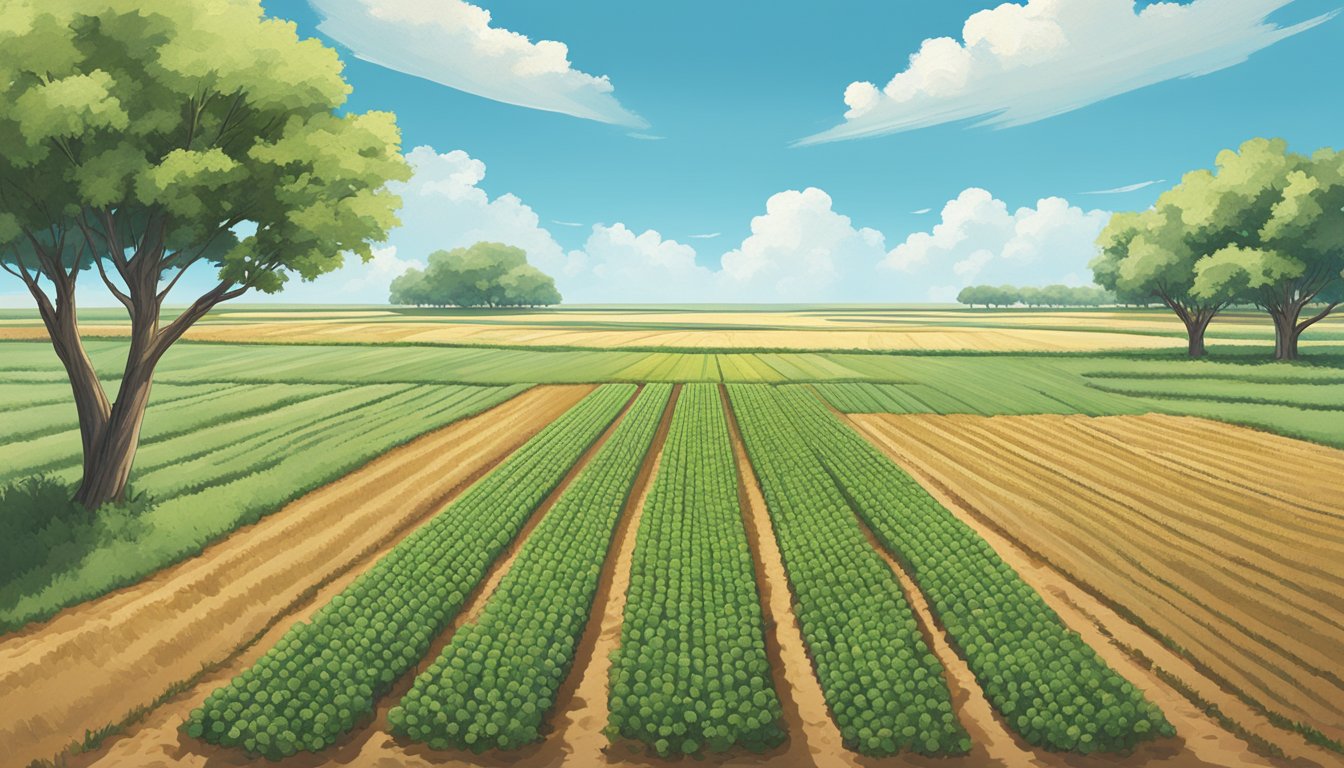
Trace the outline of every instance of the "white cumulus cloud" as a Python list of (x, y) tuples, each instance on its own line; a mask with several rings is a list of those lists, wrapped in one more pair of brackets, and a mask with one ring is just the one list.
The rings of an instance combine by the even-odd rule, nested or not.
[(696, 263), (697, 253), (693, 247), (668, 239), (664, 239), (658, 231), (650, 230), (637, 234), (622, 223), (611, 225), (595, 225), (582, 250), (582, 260), (588, 270), (572, 291), (575, 301), (642, 301), (670, 303), (703, 301), (713, 276), (712, 270)]
[(918, 284), (927, 284), (926, 297), (938, 300), (971, 283), (1045, 284), (1055, 282), (1075, 282), (1096, 252), (1095, 240), (1109, 218), (1109, 211), (1082, 209), (1059, 197), (1042, 198), (1034, 207), (1026, 206), (1011, 212), (1006, 204), (982, 188), (968, 188), (943, 206), (939, 223), (927, 232), (915, 232), (889, 252), (882, 265)]
[(870, 82), (854, 82), (843, 93), (847, 110), (842, 124), (798, 142), (808, 144), (886, 134), (972, 118), (984, 118), (981, 124), (1009, 127), (1034, 122), (1162, 81), (1207, 74), (1244, 62), (1252, 53), (1327, 21), (1333, 13), (1281, 28), (1266, 18), (1294, 0), (1195, 0), (1187, 4), (1162, 1), (1136, 11), (1134, 0), (1029, 0), (1024, 4), (1006, 3), (971, 15), (963, 25), (961, 41), (948, 37), (926, 39), (904, 69), (881, 88)]
[(854, 226), (850, 218), (833, 210), (831, 197), (821, 189), (810, 187), (801, 191), (790, 190), (774, 194), (766, 201), (766, 214), (752, 218), (751, 233), (739, 246), (721, 257), (720, 291), (739, 300), (764, 301), (820, 301), (850, 299), (857, 293), (871, 294), (873, 267), (883, 258), (885, 243), (883, 235), (875, 229)]
[(310, 0), (311, 5), (323, 17), (318, 30), (350, 48), (360, 59), (495, 101), (633, 128), (648, 128), (647, 122), (621, 105), (615, 98), (610, 80), (605, 76), (594, 76), (573, 68), (566, 44), (550, 40), (533, 41), (518, 33), (492, 26), (490, 12), (462, 0)]

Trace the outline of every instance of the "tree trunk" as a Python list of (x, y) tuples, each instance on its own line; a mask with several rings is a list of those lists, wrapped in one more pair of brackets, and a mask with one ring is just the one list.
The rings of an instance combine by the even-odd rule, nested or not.
[(144, 415), (149, 401), (154, 368), (166, 347), (158, 337), (158, 302), (140, 301), (134, 303), (131, 313), (131, 339), (120, 388), (99, 438), (84, 454), (83, 477), (74, 499), (88, 509), (95, 509), (107, 503), (125, 501), (127, 486), (138, 445)]
[(110, 502), (120, 502), (126, 500), (126, 490), (138, 445), (144, 414), (148, 404), (152, 382), (152, 369), (138, 370), (125, 378), (100, 439), (91, 449), (85, 451), (83, 479), (74, 500), (91, 510)]
[(1200, 358), (1207, 354), (1205, 343), (1205, 334), (1212, 317), (1212, 313), (1199, 312), (1185, 319), (1185, 324), (1188, 336), (1188, 355), (1192, 358)]
[(1270, 312), (1275, 327), (1275, 346), (1274, 359), (1282, 361), (1298, 360), (1298, 345), (1297, 316), (1301, 309), (1290, 305)]

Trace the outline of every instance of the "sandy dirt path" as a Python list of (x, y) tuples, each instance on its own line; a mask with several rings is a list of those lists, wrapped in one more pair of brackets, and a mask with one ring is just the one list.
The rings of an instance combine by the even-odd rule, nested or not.
[(334, 580), (349, 576), (355, 565), (392, 545), (591, 390), (591, 386), (537, 387), (495, 408), (416, 439), (208, 548), (202, 555), (165, 570), (133, 586), (73, 608), (0, 641), (0, 712), (13, 713), (0, 720), (0, 743), (7, 747), (0, 764), (23, 765), (34, 758), (50, 758), (90, 730), (118, 721), (137, 708), (149, 706), (171, 686), (180, 685), (228, 659), (271, 630), (289, 628), (282, 619)]
[(1145, 762), (1141, 755), (1130, 759), (1140, 764), (1233, 766), (1280, 764), (1252, 752), (1247, 744), (1170, 682), (1173, 678), (1189, 692), (1217, 706), (1222, 715), (1257, 738), (1271, 743), (1300, 765), (1321, 766), (1339, 764), (1340, 758), (1272, 725), (1258, 712), (1226, 691), (1187, 660), (1114, 609), (1085, 586), (1075, 582), (1035, 550), (1024, 544), (978, 507), (974, 499), (965, 499), (953, 476), (940, 470), (937, 463), (911, 449), (913, 443), (889, 426), (889, 416), (851, 416), (858, 429), (922, 484), (936, 499), (984, 537), (998, 554), (1044, 597), (1070, 628), (1078, 632), (1115, 670), (1139, 686), (1157, 703), (1175, 726), (1186, 747), (1182, 752), (1164, 757), (1156, 754)]

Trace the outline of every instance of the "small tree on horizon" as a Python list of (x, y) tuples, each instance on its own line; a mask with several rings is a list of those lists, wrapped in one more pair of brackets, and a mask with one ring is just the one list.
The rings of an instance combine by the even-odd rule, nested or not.
[(469, 247), (435, 251), (429, 255), (426, 270), (411, 269), (394, 279), (390, 287), (389, 303), (422, 306), (495, 307), (512, 306), (546, 306), (560, 303), (561, 297), (552, 278), (526, 262), (526, 253), (522, 249), (493, 242), (479, 242)]
[[(299, 40), (292, 22), (265, 18), (258, 0), (101, 0), (6, 4), (0, 32), (0, 267), (20, 280), (31, 295), (73, 390), (83, 447), (83, 474), (74, 499), (90, 509), (124, 497), (157, 364), (168, 349), (215, 306), (253, 291), (277, 293), (293, 274), (308, 280), (340, 267), (345, 252), (370, 259), (370, 244), (384, 239), (400, 202), (384, 185), (410, 176), (391, 113), (336, 114), (349, 93), (337, 53), (315, 40)], [(76, 303), (78, 278), (91, 271), (126, 310), (130, 321), (129, 347), (115, 398), (111, 400), (80, 338)], [(163, 307), (184, 274), (214, 268), (215, 282), (174, 316)]]

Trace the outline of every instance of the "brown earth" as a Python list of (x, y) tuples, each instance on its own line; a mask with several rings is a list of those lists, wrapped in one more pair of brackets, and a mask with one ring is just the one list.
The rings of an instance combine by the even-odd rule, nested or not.
[[(1072, 609), (1160, 667), (1244, 729), (1310, 764), (1334, 764), (1342, 759), (1305, 742), (1299, 735), (1277, 728), (1228, 688), (1227, 681), (1274, 709), (1286, 710), (1333, 735), (1339, 727), (1335, 714), (1344, 701), (1329, 651), (1340, 642), (1342, 613), (1332, 582), (1343, 577), (1328, 561), (1344, 562), (1338, 518), (1286, 500), (1283, 490), (1256, 491), (1254, 473), (1218, 475), (1211, 465), (1196, 473), (1170, 458), (1165, 449), (1193, 430), (1218, 434), (1218, 441), (1203, 444), (1211, 455), (1230, 445), (1232, 454), (1275, 448), (1293, 456), (1291, 441), (1241, 428), (1180, 417), (997, 417), (860, 415), (851, 420), (946, 505), (984, 535), (1044, 595), (1062, 597), (1075, 607), (1055, 605), (1064, 617)], [(1135, 422), (1160, 437), (1146, 449), (1115, 440), (1109, 432), (1126, 430)], [(1314, 445), (1295, 450), (1329, 462), (1343, 460)]]
[(19, 766), (38, 758), (49, 758), (85, 735), (152, 703), (171, 686), (180, 685), (247, 648), (259, 656), (258, 635), (287, 631), (294, 610), (334, 581), (351, 580), (359, 570), (440, 509), (456, 493), (483, 474), (590, 391), (590, 386), (538, 387), (492, 409), (416, 439), (208, 548), (198, 557), (162, 571), (136, 585), (62, 612), (51, 620), (0, 639), (0, 728), (0, 742), (8, 747), (0, 763)]

